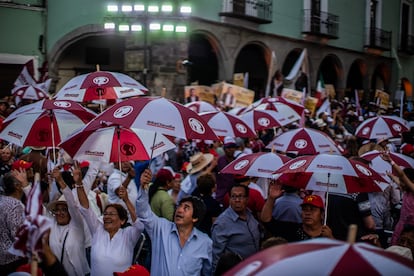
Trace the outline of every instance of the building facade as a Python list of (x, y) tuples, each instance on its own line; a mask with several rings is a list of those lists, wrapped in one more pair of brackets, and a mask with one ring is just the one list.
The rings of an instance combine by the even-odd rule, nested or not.
[[(249, 73), (249, 88), (256, 92), (256, 98), (269, 94), (269, 87), (274, 74), (278, 71), (287, 76), (302, 53), (306, 50), (302, 71), (306, 71), (308, 91), (315, 90), (318, 80), (323, 79), (326, 84), (332, 84), (338, 98), (355, 95), (354, 91), (358, 89), (366, 101), (372, 100), (377, 89), (385, 91), (394, 100), (398, 90), (405, 90), (406, 99), (411, 100), (411, 83), (414, 77), (414, 42), (412, 34), (414, 4), (412, 0), (234, 0), (113, 1), (92, 0), (16, 1), (0, 1), (1, 34), (4, 39), (0, 46), (1, 94), (6, 95), (25, 60), (35, 57), (39, 68), (47, 60), (49, 75), (53, 80), (51, 92), (56, 92), (70, 79), (79, 74), (94, 71), (98, 63), (101, 70), (125, 72), (149, 87), (151, 95), (161, 95), (163, 90), (170, 99), (183, 101), (183, 86), (193, 82), (208, 85), (221, 81), (231, 81), (234, 73)], [(146, 30), (152, 22), (180, 24), (186, 26), (187, 32)], [(191, 14), (184, 16), (178, 14), (168, 15), (160, 9), (163, 3), (172, 4), (174, 11), (183, 5), (191, 6)], [(160, 10), (151, 14), (133, 8), (139, 4), (158, 5)], [(117, 14), (108, 12), (107, 4), (114, 4), (118, 6)], [(105, 29), (103, 24), (110, 21), (116, 25), (114, 30)], [(130, 30), (136, 22), (145, 27), (137, 32)], [(129, 31), (118, 31), (121, 24), (129, 25)], [(132, 11), (122, 11), (122, 5), (132, 5)]]

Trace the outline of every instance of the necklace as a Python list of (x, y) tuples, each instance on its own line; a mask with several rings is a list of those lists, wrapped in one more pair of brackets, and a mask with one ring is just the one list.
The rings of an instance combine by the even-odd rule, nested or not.
[(59, 241), (59, 243), (62, 243), (69, 231), (69, 227), (68, 226), (70, 225), (63, 225), (65, 226), (60, 226), (58, 227), (59, 231), (59, 237), (58, 235)]

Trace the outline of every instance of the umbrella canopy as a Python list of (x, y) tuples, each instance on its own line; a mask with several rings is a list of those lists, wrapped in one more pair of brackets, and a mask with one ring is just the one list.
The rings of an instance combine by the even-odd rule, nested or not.
[(229, 113), (233, 115), (240, 115), (244, 113), (244, 111), (248, 108), (246, 107), (242, 107), (238, 106), (240, 107), (235, 107), (227, 111)]
[(197, 113), (207, 112), (214, 111), (218, 111), (218, 108), (211, 104), (207, 102), (203, 101), (195, 101), (193, 102), (192, 102), (185, 104), (186, 107), (196, 112)]
[[(384, 178), (387, 179), (387, 172), (393, 171), (392, 167), (390, 163), (382, 159), (380, 151), (374, 150), (365, 153), (359, 157), (371, 162), (370, 163), (370, 166)], [(388, 152), (393, 161), (399, 166), (405, 168), (414, 168), (414, 159), (405, 155), (392, 152)]]
[(56, 100), (72, 100), (78, 102), (88, 102), (93, 100), (110, 99), (118, 99), (144, 95), (147, 93), (148, 89), (132, 78), (124, 74), (106, 71), (97, 71), (91, 73), (80, 75), (73, 78), (60, 89), (54, 97)]
[(82, 127), (97, 115), (88, 109), (77, 103), (72, 101), (60, 100), (51, 100), (45, 99), (19, 108), (8, 116), (3, 122), (0, 134), (0, 138), (19, 146), (39, 146), (54, 147), (76, 130)]
[(130, 129), (115, 125), (104, 126), (104, 125), (100, 128), (85, 130), (86, 126), (79, 130), (63, 141), (59, 146), (65, 150), (72, 158), (78, 160), (99, 161), (108, 163), (113, 162), (136, 160), (148, 160), (161, 154), (171, 149), (175, 148), (175, 144), (163, 135), (152, 131), (139, 129)]
[(362, 138), (369, 139), (378, 139), (395, 137), (399, 137), (403, 131), (404, 132), (409, 131), (408, 123), (403, 119), (399, 117), (393, 116), (378, 116), (366, 120), (361, 123), (357, 128), (355, 132), (355, 136)]
[(284, 113), (286, 117), (292, 116), (290, 115), (298, 116), (300, 117), (305, 109), (304, 106), (297, 103), (291, 100), (281, 97), (266, 97), (268, 98), (263, 98), (255, 102), (248, 108), (243, 112), (247, 112), (253, 109), (262, 110), (272, 110)]
[(313, 129), (307, 128), (300, 128), (288, 131), (276, 137), (265, 148), (274, 149), (283, 152), (293, 153), (297, 155), (314, 155), (320, 153), (328, 153), (330, 152), (340, 154), (344, 152), (343, 148), (334, 141), (325, 133), (321, 131)]
[(386, 180), (371, 168), (361, 162), (348, 159), (341, 155), (331, 154), (326, 154), (322, 153), (317, 155), (301, 156), (289, 161), (273, 173), (277, 174), (281, 174), (279, 178), (284, 184), (308, 190), (340, 193), (373, 192), (378, 192), (382, 191), (386, 184)]
[(245, 122), (236, 116), (223, 111), (213, 111), (211, 112), (207, 112), (198, 114), (208, 123), (209, 127), (210, 126), (217, 136), (222, 137), (228, 136), (235, 137), (242, 137), (246, 138), (251, 137), (256, 137), (255, 131), (248, 126)]
[(351, 243), (325, 238), (319, 238), (300, 242), (279, 245), (264, 250), (248, 258), (237, 265), (225, 274), (226, 276), (235, 275), (243, 276), (254, 275), (258, 276), (285, 275), (414, 275), (414, 267), (413, 262), (396, 254), (365, 243)]
[(219, 140), (214, 132), (210, 127), (198, 114), (179, 103), (162, 97), (140, 97), (127, 99), (112, 106), (100, 114), (93, 120), (89, 126), (93, 128), (100, 125), (102, 121), (108, 122), (128, 128), (134, 128), (150, 130), (167, 135), (186, 139)]
[(36, 101), (50, 98), (50, 97), (49, 93), (34, 85), (24, 85), (20, 86), (16, 86), (12, 91), (12, 95), (13, 95), (19, 99), (32, 100)]
[(248, 124), (251, 129), (258, 130), (262, 130), (271, 128), (284, 126), (292, 122), (290, 119), (286, 119), (281, 113), (273, 110), (256, 110), (254, 109), (250, 111), (242, 114), (241, 113), (240, 118)]
[(231, 162), (220, 171), (220, 173), (235, 174), (257, 177), (271, 178), (273, 172), (281, 167), (285, 163), (291, 159), (289, 157), (279, 154), (271, 152), (256, 152), (258, 153), (247, 154), (240, 157), (236, 159)]

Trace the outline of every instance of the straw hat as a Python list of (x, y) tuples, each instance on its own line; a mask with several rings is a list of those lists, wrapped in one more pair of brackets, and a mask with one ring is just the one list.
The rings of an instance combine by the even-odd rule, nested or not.
[(186, 171), (187, 169), (187, 173), (192, 174), (196, 173), (200, 171), (204, 168), (212, 161), (214, 157), (212, 154), (208, 153), (202, 153), (200, 152), (190, 157), (190, 162), (187, 166)]
[(50, 211), (54, 210), (58, 204), (63, 204), (67, 205), (67, 202), (64, 196), (65, 195), (61, 195), (58, 199), (51, 202), (47, 205), (47, 209)]

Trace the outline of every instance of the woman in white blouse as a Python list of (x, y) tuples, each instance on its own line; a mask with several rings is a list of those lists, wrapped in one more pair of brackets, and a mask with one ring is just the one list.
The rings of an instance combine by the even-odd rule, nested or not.
[(91, 276), (112, 276), (114, 272), (122, 272), (131, 266), (133, 258), (134, 248), (140, 236), (144, 229), (143, 223), (137, 220), (135, 208), (129, 199), (126, 188), (121, 185), (116, 193), (125, 203), (131, 216), (132, 225), (127, 227), (128, 214), (127, 210), (120, 204), (110, 204), (106, 206), (104, 210), (103, 221), (99, 220), (95, 213), (89, 207), (89, 202), (83, 186), (81, 177), (75, 178), (75, 170), (74, 172), (75, 185), (81, 207), (81, 212), (92, 234), (91, 257)]

